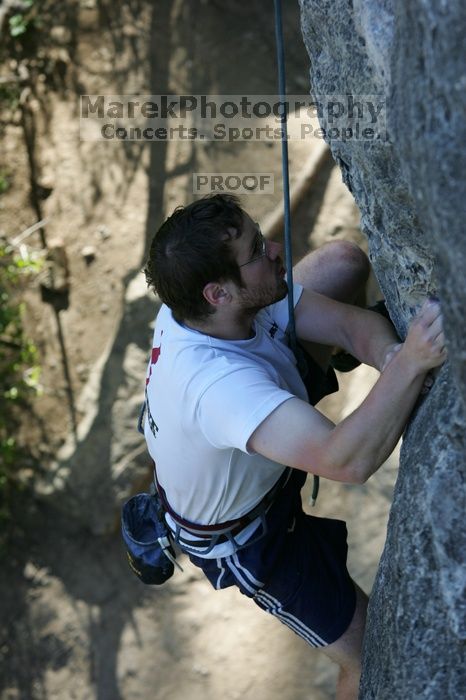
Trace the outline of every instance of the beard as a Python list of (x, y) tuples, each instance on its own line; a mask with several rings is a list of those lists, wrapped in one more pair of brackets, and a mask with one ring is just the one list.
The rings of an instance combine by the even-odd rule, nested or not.
[(260, 285), (249, 287), (251, 288), (241, 290), (241, 309), (249, 315), (254, 315), (260, 310), (285, 298), (288, 293), (288, 285), (285, 279), (278, 277), (273, 285)]

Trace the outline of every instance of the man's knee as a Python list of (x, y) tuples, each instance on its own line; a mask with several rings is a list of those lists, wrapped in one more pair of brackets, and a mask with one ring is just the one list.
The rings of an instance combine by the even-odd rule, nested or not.
[(370, 264), (367, 256), (361, 248), (356, 244), (350, 241), (342, 240), (337, 240), (324, 244), (320, 250), (322, 254), (322, 263), (326, 263), (335, 268), (335, 272), (339, 271), (343, 274), (350, 274), (356, 278), (360, 279), (361, 285), (367, 281), (370, 271)]
[(351, 303), (355, 295), (364, 287), (370, 273), (370, 263), (365, 253), (355, 244), (349, 241), (341, 240), (335, 240), (327, 243), (303, 258), (294, 268), (294, 279), (306, 288), (338, 300)]

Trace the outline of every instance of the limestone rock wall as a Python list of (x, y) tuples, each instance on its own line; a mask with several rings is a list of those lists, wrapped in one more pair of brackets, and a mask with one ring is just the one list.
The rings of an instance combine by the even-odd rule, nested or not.
[[(438, 372), (433, 389), (421, 400), (406, 432), (386, 544), (371, 598), (360, 698), (387, 700), (462, 698), (466, 687), (464, 645), (466, 634), (465, 561), (465, 498), (466, 312), (466, 248), (464, 227), (466, 154), (465, 101), (466, 75), (461, 47), (466, 33), (466, 7), (460, 0), (445, 3), (441, 0), (300, 0), (303, 35), (310, 59), (310, 79), (313, 95), (379, 96), (385, 103), (386, 139), (377, 141), (329, 140), (332, 153), (361, 210), (362, 227), (369, 240), (370, 256), (392, 317), (402, 338), (416, 308), (428, 294), (436, 294), (442, 302), (450, 361)], [(321, 125), (330, 126), (324, 114)]]

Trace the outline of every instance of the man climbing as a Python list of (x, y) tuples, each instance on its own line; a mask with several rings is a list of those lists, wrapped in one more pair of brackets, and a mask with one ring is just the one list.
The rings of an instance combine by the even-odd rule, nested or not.
[(279, 243), (265, 240), (259, 228), (233, 197), (217, 195), (176, 210), (155, 235), (145, 273), (163, 303), (156, 321), (152, 354), (147, 376), (145, 438), (156, 467), (158, 486), (167, 510), (167, 521), (182, 548), (218, 590), (233, 585), (341, 666), (336, 698), (357, 698), (367, 598), (347, 574), (346, 525), (341, 521), (312, 517), (302, 511), (300, 492), (308, 473), (347, 483), (364, 483), (384, 462), (395, 447), (417, 399), (428, 371), (444, 362), (446, 355), (440, 310), (436, 302), (426, 302), (409, 329), (405, 343), (399, 341), (390, 322), (378, 314), (351, 305), (366, 282), (370, 263), (357, 246), (339, 240), (306, 256), (294, 269), (295, 332), (312, 358), (308, 382), (314, 403), (329, 391), (333, 376), (328, 364), (335, 345), (382, 372), (363, 404), (336, 426), (312, 405), (287, 340), (288, 295)]

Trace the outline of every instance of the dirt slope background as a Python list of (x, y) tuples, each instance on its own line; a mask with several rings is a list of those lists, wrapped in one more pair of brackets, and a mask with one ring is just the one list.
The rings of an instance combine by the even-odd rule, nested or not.
[[(280, 183), (280, 144), (252, 143), (87, 143), (79, 141), (78, 94), (275, 94), (274, 23), (270, 9), (257, 0), (244, 4), (213, 2), (97, 2), (86, 0), (57, 6), (56, 24), (50, 28), (67, 69), (60, 91), (42, 91), (47, 110), (37, 105), (37, 155), (42, 177), (54, 189), (43, 205), (48, 239), (63, 238), (70, 263), (70, 307), (60, 313), (70, 384), (66, 381), (54, 310), (41, 302), (37, 285), (27, 292), (27, 325), (41, 352), (43, 394), (35, 405), (35, 418), (21, 429), (41, 467), (37, 493), (23, 515), (23, 531), (2, 570), (0, 605), (0, 697), (4, 700), (85, 700), (182, 699), (254, 698), (258, 700), (321, 700), (333, 697), (336, 668), (234, 591), (216, 593), (182, 557), (185, 570), (160, 589), (146, 588), (133, 577), (126, 564), (115, 525), (118, 515), (110, 476), (102, 479), (97, 465), (106, 460), (121, 467), (118, 495), (128, 491), (128, 452), (141, 462), (141, 479), (145, 476), (144, 458), (131, 419), (140, 397), (156, 302), (145, 293), (140, 270), (154, 229), (175, 206), (192, 200), (191, 172), (273, 172)], [(346, 518), (350, 533), (350, 571), (369, 592), (383, 543), (396, 466), (395, 458), (363, 488), (323, 482), (315, 514)], [(336, 236), (361, 241), (356, 207), (331, 160), (326, 159), (310, 193), (293, 217), (296, 258)], [(0, 229), (11, 239), (36, 221), (28, 193), (27, 158), (19, 126), (10, 126), (5, 138), (5, 159), (14, 184), (2, 198)], [(308, 64), (300, 33), (297, 4), (285, 3), (284, 16), (289, 93), (308, 93)], [(335, 421), (352, 410), (369, 388), (377, 373), (361, 368), (342, 378), (340, 392), (321, 406)], [(272, 195), (243, 197), (242, 204), (260, 221), (280, 203), (281, 187)], [(291, 176), (294, 181), (316, 143), (295, 142), (290, 146)], [(65, 486), (59, 480), (62, 452), (81, 456)], [(70, 488), (87, 494), (78, 514), (68, 505)], [(99, 475), (94, 499), (84, 489), (93, 473)], [(94, 260), (88, 264), (82, 254), (84, 246), (94, 247)], [(36, 235), (27, 240), (31, 250), (41, 248)], [(134, 404), (132, 412), (124, 413), (127, 402)], [(111, 521), (98, 515), (111, 510)]]

